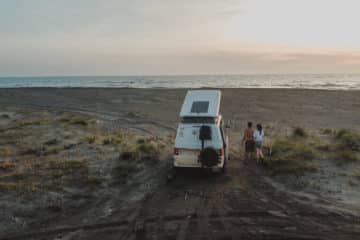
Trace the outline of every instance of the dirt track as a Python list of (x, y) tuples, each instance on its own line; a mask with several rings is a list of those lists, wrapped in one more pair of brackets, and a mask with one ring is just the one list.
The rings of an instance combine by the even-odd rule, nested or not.
[[(245, 165), (235, 154), (234, 150), (231, 158), (226, 175), (215, 175), (197, 171), (182, 171), (169, 181), (166, 176), (171, 172), (171, 159), (164, 160), (160, 165), (154, 167), (148, 172), (134, 177), (133, 181), (125, 187), (109, 186), (110, 190), (89, 203), (85, 208), (68, 210), (67, 213), (48, 220), (45, 218), (23, 231), (4, 235), (0, 233), (0, 239), (145, 239), (338, 239), (355, 239), (360, 233), (360, 220), (356, 211), (352, 214), (332, 209), (332, 204), (326, 201), (301, 198), (284, 191), (277, 189), (270, 185), (264, 172), (254, 162)], [(123, 102), (124, 108), (117, 113), (113, 104), (109, 106), (107, 101), (101, 98), (97, 102), (90, 98), (85, 100), (72, 95), (71, 102), (65, 95), (69, 93), (54, 92), (50, 94), (43, 90), (36, 90), (43, 93), (33, 97), (27, 92), (8, 91), (0, 96), (2, 107), (24, 107), (90, 113), (107, 121), (109, 128), (127, 127), (153, 134), (155, 132), (168, 133), (173, 127), (176, 116), (168, 115), (161, 121), (156, 121), (156, 115), (135, 117), (127, 117), (130, 106)], [(178, 107), (177, 99), (182, 97), (177, 95), (169, 100), (173, 107)], [(154, 102), (165, 106), (163, 98)], [(355, 120), (349, 118), (345, 124), (350, 124)], [(53, 96), (50, 101), (45, 101), (47, 96)], [(109, 213), (100, 216), (98, 211)], [(131, 105), (141, 104), (134, 101)], [(352, 114), (348, 112), (342, 118)], [(334, 118), (332, 123), (339, 123)]]
[[(4, 239), (352, 239), (360, 233), (358, 217), (332, 211), (308, 203), (300, 203), (298, 199), (271, 187), (264, 179), (253, 162), (247, 165), (240, 164), (237, 158), (230, 162), (227, 174), (217, 176), (197, 171), (183, 171), (177, 174), (175, 179), (168, 182), (163, 181), (156, 187), (149, 191), (144, 199), (134, 204), (128, 204), (127, 209), (99, 222), (95, 221), (90, 224), (75, 224), (64, 227), (51, 227), (44, 230), (12, 236)], [(68, 222), (74, 222), (73, 218)]]

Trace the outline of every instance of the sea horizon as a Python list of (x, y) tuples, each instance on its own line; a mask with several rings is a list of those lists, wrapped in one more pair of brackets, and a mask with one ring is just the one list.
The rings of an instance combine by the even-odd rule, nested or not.
[(298, 74), (294, 73), (286, 74), (270, 74), (260, 73), (258, 74), (187, 74), (181, 75), (177, 74), (171, 75), (166, 74), (158, 75), (94, 75), (42, 76), (9, 76), (0, 77), (0, 88), (26, 88), (37, 87), (70, 88), (278, 88), (311, 89), (338, 90), (360, 90), (360, 73), (308, 73)]

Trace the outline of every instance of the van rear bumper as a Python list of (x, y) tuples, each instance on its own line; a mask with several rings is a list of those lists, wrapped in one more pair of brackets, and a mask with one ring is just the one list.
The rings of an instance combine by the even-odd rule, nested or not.
[[(201, 168), (203, 167), (199, 161), (198, 160), (198, 155), (194, 154), (182, 154), (178, 155), (174, 155), (174, 167), (195, 168)], [(219, 164), (211, 168), (223, 168), (224, 159), (223, 155), (220, 159), (220, 160)]]

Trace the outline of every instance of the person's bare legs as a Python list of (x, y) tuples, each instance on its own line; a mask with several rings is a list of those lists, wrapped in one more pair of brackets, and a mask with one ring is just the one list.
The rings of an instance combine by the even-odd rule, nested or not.
[(259, 154), (261, 159), (264, 159), (264, 155), (263, 154), (262, 149), (259, 149)]
[(260, 151), (259, 150), (261, 149), (257, 148), (256, 149), (256, 162), (259, 162)]

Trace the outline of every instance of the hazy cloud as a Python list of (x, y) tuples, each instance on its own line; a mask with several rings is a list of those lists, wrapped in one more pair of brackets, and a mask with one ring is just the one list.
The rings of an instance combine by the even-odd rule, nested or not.
[(0, 4), (0, 75), (30, 75), (113, 74), (176, 74), (207, 73), (254, 73), (283, 72), (355, 72), (359, 70), (360, 31), (357, 27), (360, 17), (357, 13), (359, 3), (354, 0), (341, 1), (309, 0), (300, 1), (278, 0), (271, 1), (249, 0), (176, 0), (172, 1), (156, 0), (110, 0), (106, 1), (94, 0), (53, 0), (3, 0)]

